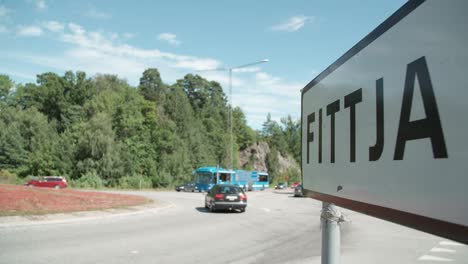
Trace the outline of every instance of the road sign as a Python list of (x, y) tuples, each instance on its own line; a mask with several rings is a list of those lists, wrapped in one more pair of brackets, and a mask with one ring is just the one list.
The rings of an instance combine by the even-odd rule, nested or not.
[(468, 44), (467, 15), (468, 1), (455, 0), (451, 1), (409, 1), (401, 8), (308, 84), (302, 91), (302, 162), (303, 186), (307, 196), (468, 244), (468, 52), (466, 48)]

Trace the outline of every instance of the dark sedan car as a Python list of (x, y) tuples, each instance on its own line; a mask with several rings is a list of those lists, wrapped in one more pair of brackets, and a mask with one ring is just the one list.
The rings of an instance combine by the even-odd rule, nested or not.
[(247, 197), (243, 190), (239, 186), (231, 185), (214, 185), (205, 197), (205, 207), (209, 209), (211, 212), (215, 212), (217, 210), (240, 210), (240, 212), (244, 212), (246, 210), (247, 202)]
[(275, 186), (275, 189), (282, 190), (286, 188), (287, 187), (286, 183), (280, 182), (282, 183), (277, 183), (279, 184)]
[(189, 182), (191, 183), (186, 183), (184, 189), (185, 192), (193, 192), (198, 191), (198, 188), (194, 182)]
[(183, 185), (177, 185), (175, 188), (175, 189), (177, 192), (184, 191), (185, 188), (185, 184), (181, 184)]
[(294, 190), (294, 197), (303, 197), (302, 184), (300, 184), (296, 186)]

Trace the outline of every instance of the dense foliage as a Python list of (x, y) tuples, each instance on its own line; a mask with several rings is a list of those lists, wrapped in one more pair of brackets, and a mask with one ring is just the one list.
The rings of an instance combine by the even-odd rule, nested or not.
[[(62, 76), (52, 73), (38, 74), (36, 83), (14, 84), (8, 76), (0, 74), (0, 168), (22, 177), (30, 175), (62, 175), (82, 187), (120, 186), (132, 188), (137, 187), (165, 187), (191, 179), (193, 168), (218, 165), (229, 167), (230, 139), (228, 120), (229, 106), (222, 88), (219, 83), (189, 74), (172, 85), (164, 84), (157, 69), (147, 69), (143, 73), (138, 87), (132, 87), (125, 81), (113, 75), (98, 75), (90, 79), (84, 72), (67, 72)], [(299, 123), (290, 117), (282, 119), (280, 125), (268, 117), (261, 132), (255, 132), (247, 124), (245, 116), (240, 108), (234, 108), (233, 115), (235, 150), (243, 149), (259, 140), (265, 140), (271, 145), (273, 150), (285, 155), (291, 152), (296, 159), (300, 156)], [(274, 170), (278, 165), (272, 157), (269, 169)], [(237, 164), (236, 150), (233, 164)]]

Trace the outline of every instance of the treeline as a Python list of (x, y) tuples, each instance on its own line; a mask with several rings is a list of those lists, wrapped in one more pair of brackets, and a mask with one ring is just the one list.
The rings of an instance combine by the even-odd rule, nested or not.
[[(197, 75), (188, 74), (171, 86), (163, 83), (157, 69), (148, 69), (143, 72), (138, 87), (132, 87), (125, 81), (114, 75), (98, 75), (90, 79), (84, 72), (67, 72), (62, 76), (52, 73), (38, 74), (36, 83), (14, 84), (8, 76), (0, 74), (0, 169), (24, 177), (31, 175), (64, 175), (77, 187), (165, 187), (192, 179), (192, 170), (201, 166), (212, 166), (217, 164), (229, 168), (230, 135), (228, 122), (229, 108), (226, 97), (219, 83), (207, 80)], [(278, 153), (293, 153), (296, 158), (301, 156), (296, 146), (299, 135), (298, 123), (289, 117), (284, 119), (282, 127), (268, 117), (261, 132), (256, 132), (247, 125), (245, 116), (240, 108), (234, 108), (233, 116), (234, 149), (240, 150), (260, 140), (266, 140)], [(233, 164), (237, 164), (237, 151), (235, 151)]]

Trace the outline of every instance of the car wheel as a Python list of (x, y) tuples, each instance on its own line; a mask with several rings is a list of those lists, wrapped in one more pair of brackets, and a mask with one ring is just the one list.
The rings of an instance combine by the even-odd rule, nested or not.
[(205, 199), (205, 208), (208, 209), (209, 209), (209, 207)]
[(241, 208), (240, 211), (242, 213), (246, 211), (246, 208)]
[(213, 213), (217, 211), (216, 210), (215, 207), (213, 203), (211, 203), (209, 208), (211, 213), (212, 211)]

